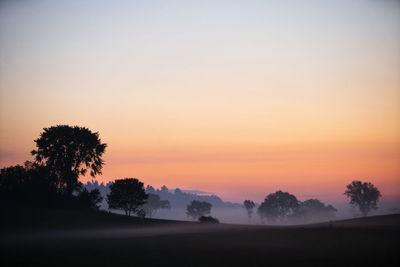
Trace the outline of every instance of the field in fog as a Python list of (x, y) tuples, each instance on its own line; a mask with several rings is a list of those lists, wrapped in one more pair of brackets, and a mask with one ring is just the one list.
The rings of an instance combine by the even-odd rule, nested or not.
[(388, 215), (308, 225), (290, 226), (259, 226), (222, 224), (216, 225), (207, 225), (191, 222), (129, 218), (112, 214), (69, 211), (35, 210), (5, 218), (2, 222), (0, 245), (2, 262), (10, 266), (21, 265), (75, 266), (92, 265), (133, 266), (172, 265), (195, 266), (264, 266), (270, 263), (277, 265), (357, 265), (375, 264), (381, 265), (399, 264), (400, 252), (397, 245), (400, 231), (400, 215)]

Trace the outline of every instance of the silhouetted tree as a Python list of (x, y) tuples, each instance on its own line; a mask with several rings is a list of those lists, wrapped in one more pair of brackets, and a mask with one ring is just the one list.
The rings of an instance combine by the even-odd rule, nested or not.
[(187, 207), (187, 211), (186, 212), (187, 216), (191, 217), (196, 220), (197, 219), (202, 216), (203, 216), (207, 215), (211, 213), (211, 209), (212, 205), (210, 203), (202, 201), (193, 200)]
[[(178, 188), (174, 190), (170, 190), (164, 186), (160, 189), (156, 189), (150, 185), (146, 187), (146, 193), (150, 193), (155, 194), (160, 196), (160, 199), (168, 200), (173, 208), (186, 208), (188, 204), (190, 204), (192, 200), (205, 201), (209, 203), (214, 207), (220, 207), (224, 208), (229, 207), (229, 208), (234, 207), (241, 207), (241, 205), (236, 203), (227, 202), (223, 202), (222, 199), (215, 195), (206, 195), (202, 193), (204, 192), (198, 191), (185, 191)], [(197, 194), (200, 193), (201, 195)]]
[(203, 223), (207, 223), (218, 224), (219, 222), (219, 220), (218, 219), (211, 216), (202, 216), (198, 218), (199, 222)]
[(253, 201), (249, 200), (245, 200), (243, 203), (244, 206), (247, 211), (249, 220), (251, 219), (254, 207), (255, 207), (255, 203)]
[(77, 197), (78, 203), (80, 207), (80, 208), (95, 209), (99, 209), (100, 205), (98, 205), (102, 202), (103, 198), (100, 193), (99, 189), (94, 189), (90, 191), (89, 191), (85, 188), (84, 188), (78, 193)]
[(348, 184), (344, 193), (350, 200), (350, 204), (354, 206), (358, 206), (363, 216), (367, 216), (371, 209), (377, 209), (377, 203), (381, 195), (380, 191), (371, 183), (369, 182), (353, 181), (352, 183)]
[(258, 213), (262, 219), (266, 218), (268, 220), (272, 222), (277, 220), (283, 221), (290, 215), (294, 213), (299, 206), (299, 202), (295, 196), (286, 192), (278, 191), (268, 195), (258, 209)]
[(26, 169), (23, 166), (18, 165), (14, 166), (6, 167), (0, 170), (0, 197), (3, 199), (19, 198), (23, 193), (25, 184), (27, 183), (28, 177)]
[(59, 125), (48, 128), (44, 128), (44, 132), (41, 133), (39, 138), (35, 140), (37, 148), (30, 153), (35, 156), (36, 162), (42, 164), (51, 169), (54, 174), (58, 177), (58, 181), (57, 188), (67, 195), (71, 196), (73, 191), (80, 188), (78, 180), (79, 175), (85, 175), (89, 170), (91, 177), (101, 173), (103, 163), (102, 156), (105, 151), (106, 144), (102, 143), (97, 132), (93, 133), (88, 129), (83, 127), (63, 125)]
[(147, 216), (148, 215), (151, 219), (155, 213), (158, 209), (170, 209), (170, 202), (167, 200), (160, 200), (160, 198), (158, 195), (149, 193), (148, 196), (147, 203), (143, 205), (143, 208)]
[(143, 218), (145, 218), (146, 214), (146, 211), (143, 209), (138, 209), (136, 213), (138, 217)]
[(119, 209), (124, 210), (126, 215), (129, 216), (133, 213), (136, 213), (140, 210), (139, 207), (146, 203), (148, 196), (145, 192), (142, 182), (135, 178), (127, 178), (123, 179), (119, 179), (110, 185), (110, 192), (107, 196), (107, 201), (110, 209)]
[(176, 188), (174, 192), (174, 195), (179, 196), (183, 195), (182, 190), (180, 188)]
[(0, 198), (3, 200), (7, 200), (29, 204), (37, 204), (49, 206), (56, 204), (57, 200), (56, 178), (50, 172), (48, 167), (27, 161), (24, 166), (19, 165), (7, 167), (0, 170)]
[(303, 202), (300, 202), (299, 207), (296, 209), (294, 215), (293, 213), (293, 218), (296, 219), (308, 220), (315, 219), (330, 219), (334, 217), (335, 212), (337, 212), (337, 208), (336, 210), (332, 205), (326, 205), (319, 200), (317, 199), (309, 199)]
[(168, 191), (168, 189), (164, 184), (161, 188), (161, 192), (163, 192), (167, 193)]
[(98, 181), (92, 179), (92, 181), (88, 181), (85, 185), (84, 183), (83, 185), (86, 189), (90, 191), (94, 189), (98, 189), (100, 192), (101, 196), (106, 197), (106, 195), (110, 192), (109, 187), (112, 183), (113, 182), (103, 183), (104, 182), (99, 183)]
[(146, 190), (146, 192), (150, 194), (154, 194), (156, 192), (154, 187), (150, 185), (147, 185)]

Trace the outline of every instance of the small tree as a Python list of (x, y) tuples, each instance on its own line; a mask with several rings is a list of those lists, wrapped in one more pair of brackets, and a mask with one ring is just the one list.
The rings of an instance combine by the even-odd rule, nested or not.
[(283, 222), (286, 218), (294, 213), (299, 206), (299, 202), (295, 196), (286, 192), (278, 191), (268, 195), (258, 209), (258, 213), (262, 219), (266, 218), (268, 220), (272, 222), (279, 220)]
[(78, 181), (79, 175), (85, 175), (88, 170), (92, 177), (101, 173), (103, 163), (102, 156), (105, 151), (106, 144), (102, 143), (97, 132), (93, 133), (88, 129), (83, 127), (63, 125), (59, 125), (48, 128), (44, 128), (44, 132), (41, 133), (39, 138), (35, 140), (37, 148), (31, 152), (35, 157), (37, 163), (43, 164), (51, 169), (53, 173), (57, 175), (58, 179), (58, 183), (57, 188), (62, 192), (70, 196), (74, 190), (79, 189), (80, 185)]
[(136, 213), (137, 216), (141, 218), (145, 218), (146, 214), (146, 211), (143, 209), (138, 209)]
[(219, 222), (219, 220), (218, 219), (211, 216), (203, 216), (199, 217), (199, 222), (201, 223), (214, 224), (218, 224)]
[(170, 202), (167, 200), (160, 200), (160, 198), (158, 195), (149, 193), (148, 196), (147, 202), (143, 207), (144, 210), (147, 216), (148, 215), (151, 219), (157, 210), (162, 209), (170, 209)]
[(187, 207), (187, 213), (186, 211), (187, 216), (191, 217), (195, 220), (202, 216), (208, 215), (212, 212), (211, 211), (212, 204), (209, 203), (204, 201), (200, 202), (202, 201), (193, 200)]
[(247, 211), (249, 220), (251, 219), (253, 212), (254, 206), (255, 208), (255, 203), (253, 201), (249, 200), (245, 200), (243, 203), (244, 206)]
[(110, 209), (117, 209), (124, 210), (126, 215), (129, 216), (133, 213), (139, 212), (139, 207), (146, 203), (148, 196), (145, 192), (142, 182), (135, 178), (126, 178), (124, 179), (119, 179), (110, 185), (110, 192), (107, 196), (107, 201)]
[(77, 198), (79, 205), (81, 208), (94, 209), (99, 209), (100, 205), (99, 205), (103, 200), (103, 198), (100, 193), (99, 189), (94, 189), (90, 191), (85, 188), (78, 193)]
[(350, 200), (350, 204), (354, 206), (358, 206), (363, 216), (367, 216), (371, 209), (377, 209), (377, 203), (381, 195), (380, 191), (371, 183), (369, 182), (353, 181), (352, 183), (348, 184), (344, 193)]

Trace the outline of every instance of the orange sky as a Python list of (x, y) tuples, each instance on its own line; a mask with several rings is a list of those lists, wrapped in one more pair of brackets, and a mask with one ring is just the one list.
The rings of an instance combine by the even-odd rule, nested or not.
[(147, 184), (213, 192), (228, 200), (241, 201), (246, 198), (260, 201), (266, 194), (278, 189), (286, 190), (301, 197), (315, 196), (325, 200), (342, 198), (345, 185), (355, 179), (368, 180), (377, 185), (385, 196), (400, 196), (400, 5), (392, 3), (332, 2), (304, 5), (255, 2), (187, 3), (173, 4), (121, 2), (111, 6), (92, 3), (40, 1), (34, 4), (3, 4), (0, 12), (0, 167), (21, 163), (30, 158), (29, 153), (42, 128), (58, 124), (81, 125), (100, 132), (100, 137), (108, 144), (103, 175), (97, 179), (104, 181), (127, 177), (137, 177)]

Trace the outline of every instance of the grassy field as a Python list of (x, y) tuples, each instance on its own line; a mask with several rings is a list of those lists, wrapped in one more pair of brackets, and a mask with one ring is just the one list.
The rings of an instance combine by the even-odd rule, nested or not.
[(378, 216), (310, 225), (288, 226), (255, 226), (222, 224), (216, 225), (205, 225), (197, 223), (150, 219), (129, 218), (104, 212), (91, 212), (60, 210), (30, 209), (23, 211), (19, 209), (3, 212), (0, 245), (2, 266), (123, 266), (340, 266), (397, 266), (400, 262), (399, 238), (400, 228), (400, 215)]

